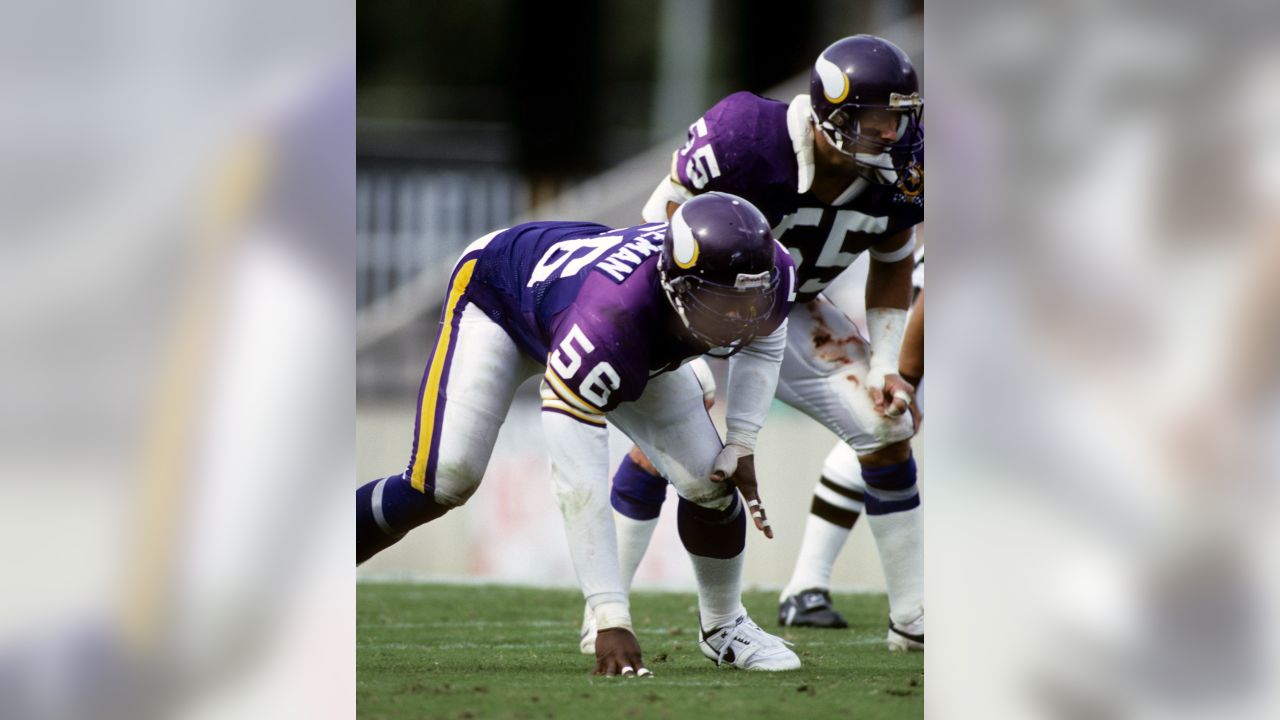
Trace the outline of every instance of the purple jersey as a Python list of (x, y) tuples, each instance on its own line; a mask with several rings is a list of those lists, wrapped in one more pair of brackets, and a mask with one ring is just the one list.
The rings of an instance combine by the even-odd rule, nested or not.
[(745, 197), (764, 213), (777, 239), (789, 250), (796, 265), (799, 303), (810, 301), (861, 253), (877, 242), (923, 221), (923, 156), (918, 154), (911, 165), (898, 173), (897, 185), (881, 185), (858, 177), (833, 205), (821, 203), (807, 186), (801, 193), (798, 145), (813, 143), (788, 126), (788, 104), (742, 92), (727, 96), (690, 127), (686, 144), (674, 153), (671, 179), (691, 192), (722, 191)]
[[(704, 352), (669, 332), (667, 302), (660, 289), (657, 266), (666, 224), (660, 223), (617, 229), (589, 223), (539, 222), (516, 226), (495, 236), (479, 256), (468, 297), (506, 331), (526, 355), (548, 364), (547, 383), (573, 405), (583, 404), (592, 412), (604, 412), (640, 396), (650, 376), (678, 368), (682, 362)], [(781, 325), (794, 301), (793, 264), (786, 250), (775, 243), (775, 258), (781, 275), (773, 312), (760, 333), (769, 334)]]

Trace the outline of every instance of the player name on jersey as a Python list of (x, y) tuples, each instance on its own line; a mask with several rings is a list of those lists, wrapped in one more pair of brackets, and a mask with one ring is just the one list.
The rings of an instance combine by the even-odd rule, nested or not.
[(623, 282), (646, 258), (660, 251), (666, 224), (659, 223), (648, 226), (650, 229), (641, 231), (635, 239), (624, 243), (595, 266), (618, 283)]

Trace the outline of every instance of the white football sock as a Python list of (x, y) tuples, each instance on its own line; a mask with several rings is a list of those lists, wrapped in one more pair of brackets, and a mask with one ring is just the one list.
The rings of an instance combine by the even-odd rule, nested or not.
[(780, 602), (804, 590), (815, 588), (830, 589), (830, 580), (833, 566), (852, 529), (837, 525), (810, 513), (807, 519), (802, 544), (791, 579), (780, 595)]
[(868, 515), (866, 519), (874, 536), (879, 553), (887, 587), (891, 619), (899, 625), (904, 626), (916, 621), (923, 612), (923, 558), (922, 507), (918, 506), (910, 510), (882, 515)]
[(614, 516), (616, 529), (620, 569), (625, 590), (629, 593), (638, 567), (646, 552), (659, 519), (637, 520), (615, 511)]
[(864, 510), (864, 499), (865, 488), (856, 456), (848, 446), (841, 443), (834, 448), (825, 461), (822, 474), (816, 486), (799, 555), (790, 581), (779, 598), (780, 602), (800, 592), (813, 588), (830, 589), (830, 579), (833, 566), (859, 516)]
[(698, 584), (700, 620), (703, 629), (708, 631), (733, 622), (740, 615), (746, 613), (741, 601), (742, 573), (745, 553), (739, 553), (736, 557), (728, 559), (711, 558), (689, 554)]

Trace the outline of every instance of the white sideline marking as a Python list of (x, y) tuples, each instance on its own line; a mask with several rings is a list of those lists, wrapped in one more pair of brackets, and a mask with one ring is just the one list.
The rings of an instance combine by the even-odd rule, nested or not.
[[(375, 572), (361, 569), (357, 571), (357, 585), (396, 585), (417, 586), (412, 590), (396, 595), (401, 598), (429, 598), (429, 594), (412, 594), (416, 589), (447, 588), (451, 586), (471, 588), (489, 586), (501, 589), (529, 589), (580, 591), (579, 586), (568, 584), (552, 584), (528, 581), (482, 578), (442, 574), (406, 572)], [(658, 595), (674, 593), (696, 596), (696, 585), (668, 584), (659, 583), (642, 590), (633, 592), (632, 596)], [(838, 585), (832, 588), (832, 593), (840, 595), (868, 595), (885, 596), (885, 590), (876, 588)], [(783, 589), (783, 585), (761, 584), (752, 584), (749, 590), (770, 593), (778, 593)]]
[(486, 649), (517, 650), (537, 648), (572, 648), (568, 643), (557, 641), (544, 641), (542, 642), (520, 643), (488, 643), (458, 642), (438, 644), (423, 644), (395, 642), (391, 643), (358, 643), (356, 647), (368, 649), (407, 650), (417, 651), (428, 650), (474, 649)]
[(575, 624), (569, 620), (545, 620), (511, 621), (470, 620), (466, 621), (440, 621), (421, 623), (359, 623), (358, 627), (369, 628), (407, 629), (412, 628), (448, 628), (452, 627), (463, 628), (510, 627), (516, 628), (527, 627), (541, 627), (572, 628)]

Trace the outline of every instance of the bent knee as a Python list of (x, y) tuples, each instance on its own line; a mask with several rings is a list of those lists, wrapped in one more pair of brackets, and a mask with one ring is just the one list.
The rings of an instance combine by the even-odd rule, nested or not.
[(610, 495), (613, 508), (624, 515), (639, 520), (650, 520), (659, 516), (666, 495), (667, 481), (658, 475), (649, 473), (630, 457), (625, 457), (614, 476)]
[(909, 440), (901, 440), (887, 444), (881, 448), (866, 454), (860, 454), (858, 458), (859, 464), (865, 467), (880, 467), (899, 464), (907, 461), (911, 454), (911, 446)]
[(436, 502), (451, 508), (460, 506), (466, 503), (478, 488), (483, 474), (462, 464), (452, 463), (441, 463), (436, 472), (433, 490)]
[(708, 481), (706, 488), (699, 488), (690, 492), (682, 491), (678, 488), (678, 493), (684, 500), (706, 509), (718, 511), (723, 511), (733, 503), (735, 496), (730, 483), (713, 484)]

